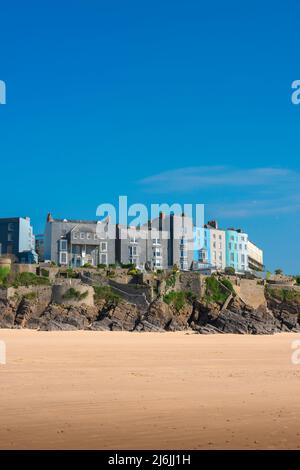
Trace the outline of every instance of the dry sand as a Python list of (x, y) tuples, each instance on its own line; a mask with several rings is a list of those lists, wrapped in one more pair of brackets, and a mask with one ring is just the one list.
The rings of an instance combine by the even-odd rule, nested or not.
[(5, 340), (7, 347), (7, 364), (0, 367), (0, 449), (91, 449), (233, 449), (295, 449), (300, 448), (300, 367), (291, 363), (291, 341), (300, 339), (300, 335), (286, 334), (272, 336), (204, 335), (177, 333), (79, 332), (41, 332), (26, 330), (0, 330), (0, 339)]

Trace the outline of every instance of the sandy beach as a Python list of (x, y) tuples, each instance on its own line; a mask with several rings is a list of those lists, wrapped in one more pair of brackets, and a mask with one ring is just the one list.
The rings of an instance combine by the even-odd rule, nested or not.
[(281, 334), (273, 336), (206, 335), (171, 333), (85, 332), (42, 332), (27, 330), (0, 330), (0, 339), (7, 343), (7, 364), (0, 366), (0, 449), (271, 449), (300, 449), (300, 367), (291, 363), (291, 342), (300, 336), (293, 334)]

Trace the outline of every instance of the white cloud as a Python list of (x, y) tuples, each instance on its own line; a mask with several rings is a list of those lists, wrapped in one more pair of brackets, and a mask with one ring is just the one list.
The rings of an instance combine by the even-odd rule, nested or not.
[(238, 202), (225, 203), (216, 204), (218, 203), (209, 204), (210, 209), (215, 215), (215, 217), (232, 218), (244, 218), (256, 216), (256, 217), (261, 216), (281, 215), (295, 212), (300, 210), (300, 196), (298, 197), (283, 197), (278, 199), (274, 199), (266, 200), (268, 199), (256, 200), (246, 200)]
[(167, 171), (147, 177), (138, 182), (147, 190), (163, 193), (176, 191), (181, 192), (191, 191), (203, 188), (218, 186), (218, 187), (259, 186), (266, 186), (296, 182), (300, 182), (300, 175), (288, 169), (267, 167), (265, 168), (258, 168), (238, 169), (225, 166), (201, 166), (197, 167), (188, 167)]
[[(199, 166), (182, 168), (163, 172), (140, 180), (139, 184), (147, 191), (159, 194), (176, 193), (188, 193), (201, 191), (201, 198), (210, 208), (216, 217), (225, 217), (244, 218), (253, 216), (276, 215), (300, 211), (300, 197), (299, 193), (300, 179), (300, 173), (289, 169), (269, 167), (240, 169), (226, 166)], [(221, 188), (222, 200), (218, 200), (221, 192), (216, 190)]]

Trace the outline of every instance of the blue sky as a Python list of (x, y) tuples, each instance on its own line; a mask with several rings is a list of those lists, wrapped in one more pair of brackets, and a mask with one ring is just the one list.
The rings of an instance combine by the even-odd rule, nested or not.
[(7, 104), (0, 107), (0, 152), (2, 201), (0, 205), (0, 216), (30, 215), (36, 232), (42, 232), (47, 211), (58, 217), (95, 219), (96, 206), (102, 202), (117, 203), (118, 195), (128, 195), (130, 203), (206, 203), (206, 218), (217, 218), (221, 226), (243, 227), (253, 241), (264, 248), (267, 269), (281, 267), (292, 273), (300, 272), (300, 245), (298, 241), (300, 230), (300, 106), (291, 105), (291, 82), (300, 78), (299, 45), (299, 6), (298, 2), (178, 1), (59, 1), (13, 1), (1, 3), (0, 56), (0, 78), (7, 84)]

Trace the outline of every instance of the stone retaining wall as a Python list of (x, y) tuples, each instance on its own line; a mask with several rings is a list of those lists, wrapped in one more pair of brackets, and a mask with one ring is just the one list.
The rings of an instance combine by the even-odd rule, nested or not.
[[(94, 290), (92, 287), (85, 284), (80, 284), (74, 280), (69, 279), (68, 282), (53, 285), (52, 290), (52, 302), (57, 304), (66, 305), (80, 306), (81, 305), (94, 306)], [(81, 294), (87, 293), (87, 295), (81, 299), (69, 299), (65, 297), (70, 288), (73, 288)]]

